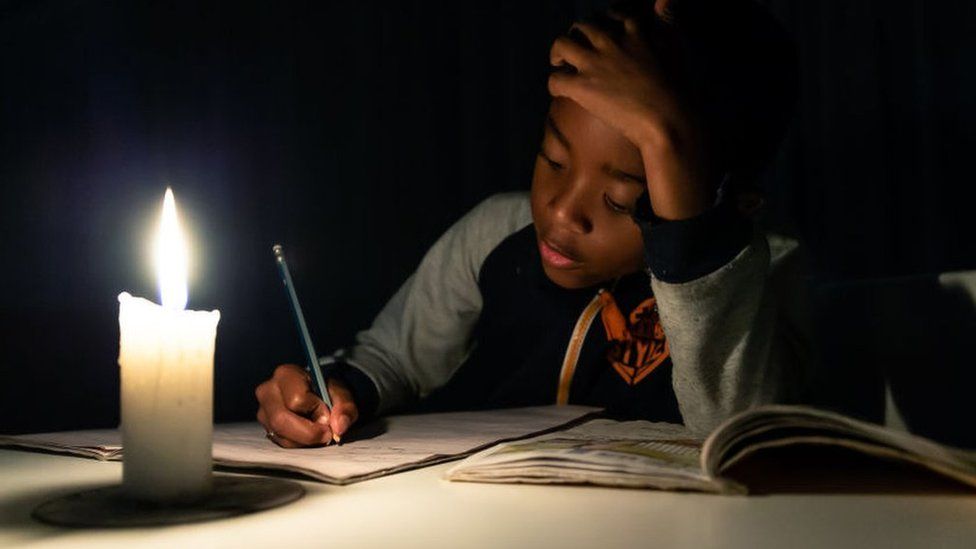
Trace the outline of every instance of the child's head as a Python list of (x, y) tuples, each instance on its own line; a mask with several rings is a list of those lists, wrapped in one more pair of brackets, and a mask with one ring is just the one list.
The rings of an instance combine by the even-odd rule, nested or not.
[[(532, 209), (544, 271), (553, 282), (567, 288), (584, 288), (634, 272), (643, 266), (642, 236), (632, 217), (638, 199), (646, 192), (645, 169), (640, 150), (621, 133), (568, 98), (555, 98), (551, 103), (533, 176)], [(717, 173), (728, 175), (737, 188), (751, 187), (781, 139), (791, 113), (795, 83), (792, 44), (770, 15), (751, 0), (688, 0), (670, 3), (668, 20), (680, 46), (662, 60), (682, 82), (681, 88), (708, 131)], [(641, 8), (654, 5), (650, 0), (616, 8), (643, 19), (645, 32), (653, 32), (651, 26), (663, 24), (655, 13)], [(652, 52), (660, 59), (663, 52)]]

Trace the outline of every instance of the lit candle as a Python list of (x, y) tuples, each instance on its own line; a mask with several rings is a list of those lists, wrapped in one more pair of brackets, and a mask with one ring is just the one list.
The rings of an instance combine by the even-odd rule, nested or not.
[(136, 499), (165, 503), (194, 501), (205, 496), (211, 491), (212, 465), (213, 356), (219, 311), (200, 311), (184, 310), (187, 299), (187, 250), (181, 234), (172, 190), (166, 189), (161, 221), (156, 241), (156, 263), (159, 279), (162, 306), (124, 292), (119, 295), (121, 406), (121, 424), (123, 443), (123, 489), (127, 495)]

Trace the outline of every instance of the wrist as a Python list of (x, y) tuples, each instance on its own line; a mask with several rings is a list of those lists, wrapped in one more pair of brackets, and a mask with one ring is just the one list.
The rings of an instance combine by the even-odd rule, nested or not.
[(709, 183), (708, 168), (700, 152), (695, 147), (685, 148), (677, 147), (677, 142), (669, 138), (661, 138), (641, 148), (641, 154), (645, 167), (648, 195), (654, 215), (662, 220), (669, 221), (683, 220), (694, 217), (709, 209), (714, 203), (714, 190)]
[(679, 132), (675, 124), (663, 118), (656, 113), (648, 113), (639, 118), (634, 127), (634, 143), (644, 156), (648, 153), (655, 154), (659, 151), (664, 151), (672, 149), (681, 141)]

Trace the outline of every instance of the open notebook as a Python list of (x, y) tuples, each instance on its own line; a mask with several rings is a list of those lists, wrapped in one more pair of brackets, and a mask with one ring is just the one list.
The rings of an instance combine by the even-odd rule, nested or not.
[(568, 429), (523, 440), (500, 444), (472, 455), (447, 472), (449, 480), (504, 483), (580, 484), (735, 493), (790, 490), (805, 491), (812, 487), (860, 490), (877, 481), (887, 486), (919, 481), (922, 488), (948, 482), (976, 489), (976, 451), (949, 447), (909, 433), (900, 432), (824, 410), (798, 406), (767, 405), (741, 412), (720, 425), (703, 441), (681, 425), (637, 421), (619, 422), (599, 418)]
[[(340, 446), (299, 449), (283, 449), (266, 439), (263, 427), (256, 423), (217, 424), (214, 428), (213, 456), (215, 464), (235, 468), (254, 468), (288, 471), (333, 484), (346, 484), (459, 458), (502, 441), (513, 440), (557, 429), (595, 412), (597, 408), (578, 406), (545, 406), (485, 411), (393, 416), (379, 419), (350, 432)], [(0, 446), (50, 451), (103, 460), (121, 460), (124, 452), (119, 429), (0, 436)]]

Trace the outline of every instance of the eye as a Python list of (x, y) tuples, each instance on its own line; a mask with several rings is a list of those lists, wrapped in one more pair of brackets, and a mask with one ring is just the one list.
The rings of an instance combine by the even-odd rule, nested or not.
[(544, 151), (539, 151), (538, 156), (542, 158), (550, 167), (552, 169), (556, 171), (560, 171), (564, 168), (563, 164), (557, 162), (552, 159), (546, 155)]
[(613, 211), (617, 213), (630, 213), (630, 209), (627, 207), (612, 200), (606, 192), (603, 196), (604, 196), (604, 200), (607, 206)]

